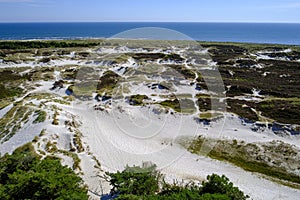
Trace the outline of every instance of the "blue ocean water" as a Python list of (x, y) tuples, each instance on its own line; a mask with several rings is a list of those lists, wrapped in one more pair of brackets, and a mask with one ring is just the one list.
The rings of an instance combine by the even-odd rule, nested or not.
[(124, 22), (126, 23), (118, 22), (114, 23), (108, 22), (100, 22), (98, 23), (0, 23), (0, 40), (18, 40), (41, 39), (59, 39), (82, 38), (107, 38), (124, 31), (137, 28), (148, 27), (158, 27), (170, 29), (183, 33), (195, 40), (204, 41), (237, 42), (263, 43), (288, 44), (300, 45), (300, 24), (268, 23), (165, 23), (151, 22), (147, 23), (141, 22)]

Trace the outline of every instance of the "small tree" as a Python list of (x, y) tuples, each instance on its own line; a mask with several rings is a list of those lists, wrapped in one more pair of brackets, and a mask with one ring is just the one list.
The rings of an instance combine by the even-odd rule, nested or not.
[(180, 200), (184, 199), (195, 200), (244, 200), (248, 198), (236, 187), (234, 187), (227, 177), (214, 174), (207, 177), (208, 181), (202, 183), (202, 185), (191, 182), (187, 184), (182, 184), (174, 183), (172, 184), (166, 183), (162, 176), (156, 169), (156, 165), (144, 166), (142, 167), (126, 167), (125, 171), (114, 173), (107, 173), (110, 177), (110, 182), (113, 187), (111, 193), (113, 195), (117, 195), (117, 200)]
[(156, 169), (156, 165), (145, 166), (145, 165), (142, 167), (136, 167), (138, 166), (131, 167), (127, 166), (124, 171), (115, 173), (106, 173), (110, 178), (110, 182), (113, 188), (112, 188), (111, 192), (112, 194), (116, 194), (139, 195), (149, 195), (154, 194), (159, 191), (159, 181), (161, 177), (161, 175)]
[(202, 185), (201, 194), (208, 194), (206, 193), (213, 194), (224, 194), (231, 198), (229, 199), (236, 200), (245, 200), (250, 197), (243, 195), (245, 194), (236, 187), (234, 187), (232, 182), (229, 182), (229, 179), (225, 176), (224, 175), (220, 176), (216, 174), (212, 174), (207, 177), (208, 182), (203, 182)]
[(73, 170), (65, 166), (62, 166), (59, 160), (55, 158), (46, 158), (42, 160), (35, 154), (31, 144), (28, 144), (23, 147), (18, 149), (11, 155), (7, 154), (0, 159), (0, 199), (6, 200), (11, 199), (60, 199), (81, 200), (88, 199), (87, 188), (83, 186), (83, 182), (81, 178), (75, 174)]

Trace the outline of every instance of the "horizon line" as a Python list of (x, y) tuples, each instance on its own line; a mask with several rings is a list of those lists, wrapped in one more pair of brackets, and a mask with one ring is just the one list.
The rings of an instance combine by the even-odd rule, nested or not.
[(254, 21), (10, 21), (5, 21), (1, 22), (0, 20), (0, 23), (254, 23), (261, 24), (265, 23), (276, 24), (300, 24), (300, 22), (295, 22), (277, 21), (264, 21), (260, 22)]

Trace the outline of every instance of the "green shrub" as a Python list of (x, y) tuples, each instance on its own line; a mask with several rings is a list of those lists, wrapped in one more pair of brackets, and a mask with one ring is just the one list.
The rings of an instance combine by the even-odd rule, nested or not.
[(7, 154), (0, 158), (0, 199), (6, 200), (7, 199), (73, 199), (81, 200), (88, 199), (87, 191), (86, 187), (82, 185), (82, 179), (75, 174), (72, 170), (65, 166), (62, 166), (58, 159), (50, 158), (48, 157), (42, 160), (40, 158), (34, 151), (32, 144), (28, 144), (23, 147), (18, 149), (11, 155)]
[(224, 175), (220, 176), (215, 174), (213, 174), (207, 177), (207, 179), (208, 181), (202, 183), (201, 194), (220, 194), (228, 196), (231, 200), (246, 200), (248, 197), (244, 195), (244, 193), (238, 189), (239, 188), (233, 186), (233, 183), (229, 182), (229, 179), (225, 176)]
[(202, 183), (202, 187), (193, 182), (191, 182), (185, 185), (170, 184), (166, 183), (161, 174), (156, 169), (156, 165), (146, 166), (141, 167), (126, 167), (125, 171), (114, 173), (106, 173), (110, 177), (110, 181), (112, 188), (111, 195), (116, 196), (118, 200), (180, 200), (184, 199), (195, 200), (245, 200), (250, 197), (247, 196), (230, 182), (228, 178), (224, 176), (219, 176), (215, 174), (207, 177), (207, 181)]

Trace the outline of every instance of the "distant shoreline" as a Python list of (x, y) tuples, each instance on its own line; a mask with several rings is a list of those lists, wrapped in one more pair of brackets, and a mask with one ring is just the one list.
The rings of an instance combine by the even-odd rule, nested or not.
[[(175, 33), (179, 33), (197, 41), (226, 42), (248, 43), (255, 44), (275, 44), (300, 45), (300, 23), (242, 23), (194, 22), (109, 22), (52, 22), (42, 23), (36, 22), (34, 23), (0, 23), (0, 40), (50, 40), (99, 39), (110, 38), (114, 36), (119, 35), (125, 32), (143, 28), (160, 28)], [(161, 39), (169, 38), (174, 39), (171, 35), (162, 36)], [(142, 37), (145, 35), (141, 34), (133, 37)], [(145, 38), (153, 38), (151, 37), (147, 37), (147, 33)], [(160, 39), (159, 37), (155, 36), (156, 38)]]
[[(122, 40), (140, 40), (151, 41), (151, 39), (136, 38), (132, 39), (124, 38), (108, 38), (100, 37), (96, 38), (90, 37), (92, 38), (87, 37), (85, 38), (48, 38), (40, 39), (42, 38), (32, 39), (17, 39), (19, 40), (14, 39), (8, 40), (4, 40), (0, 39), (0, 43), (3, 42), (12, 42), (10, 43), (19, 42), (45, 42), (50, 41), (48, 42), (54, 41), (61, 42), (65, 41), (66, 42), (70, 42), (83, 41), (81, 42), (87, 41), (85, 42), (92, 41), (98, 42), (100, 41), (109, 39)], [(289, 44), (269, 43), (261, 43), (243, 42), (239, 42), (223, 41), (225, 42), (219, 41), (205, 41), (195, 40), (195, 42), (198, 42), (204, 44), (210, 44), (227, 45), (231, 45), (229, 44), (236, 45), (241, 45), (239, 44), (250, 45), (269, 46), (274, 46), (293, 47), (300, 47), (300, 43), (299, 45), (295, 44)], [(179, 41), (177, 40), (169, 40), (172, 41)], [(167, 40), (161, 40), (164, 41), (169, 41)], [(156, 41), (158, 40), (154, 40), (152, 41)]]

